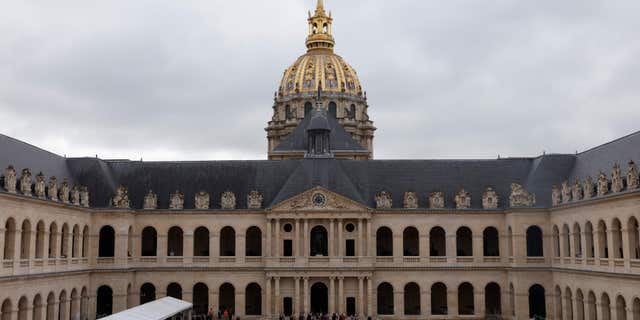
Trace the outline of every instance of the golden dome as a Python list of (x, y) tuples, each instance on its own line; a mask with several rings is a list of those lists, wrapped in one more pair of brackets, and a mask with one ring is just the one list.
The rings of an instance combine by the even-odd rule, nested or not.
[(319, 84), (323, 92), (339, 93), (358, 96), (362, 96), (362, 89), (356, 71), (339, 56), (333, 53), (335, 41), (332, 35), (332, 23), (331, 12), (327, 15), (324, 9), (323, 1), (319, 0), (314, 14), (309, 13), (308, 23), (309, 29), (306, 44), (308, 51), (305, 55), (299, 57), (293, 65), (285, 70), (280, 86), (280, 96), (296, 95), (300, 93), (317, 92)]

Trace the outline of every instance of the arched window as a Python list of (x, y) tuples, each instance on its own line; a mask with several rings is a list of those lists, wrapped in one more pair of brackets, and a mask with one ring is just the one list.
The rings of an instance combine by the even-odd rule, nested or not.
[(46, 316), (46, 320), (57, 320), (58, 318), (55, 313), (56, 308), (55, 303), (56, 305), (56, 300), (55, 296), (53, 292), (50, 292), (47, 298)]
[(254, 283), (250, 283), (246, 288), (245, 293), (245, 315), (252, 315), (256, 316), (262, 314), (262, 293), (261, 288), (258, 284)]
[(286, 120), (290, 120), (293, 119), (293, 114), (292, 114), (290, 105), (286, 105), (285, 108), (285, 118)]
[(458, 291), (458, 315), (473, 315), (475, 311), (474, 298), (474, 292), (473, 287), (469, 282), (464, 282), (459, 286)]
[(114, 257), (115, 249), (115, 232), (112, 227), (107, 225), (108, 226), (104, 226), (100, 229), (99, 240), (99, 257)]
[(81, 316), (80, 319), (88, 319), (88, 315), (89, 311), (88, 306), (89, 299), (87, 289), (86, 287), (83, 287), (81, 291), (80, 312)]
[(445, 232), (443, 228), (439, 227), (433, 227), (430, 232), (430, 256), (446, 256), (446, 243)]
[(613, 254), (615, 259), (622, 259), (624, 258), (623, 247), (622, 232), (621, 223), (619, 219), (615, 218), (612, 223), (612, 231), (614, 251)]
[(419, 256), (419, 234), (418, 230), (414, 227), (406, 227), (403, 233), (403, 256)]
[(588, 292), (587, 303), (587, 311), (589, 315), (589, 319), (597, 319), (597, 304), (596, 297), (593, 291)]
[(313, 106), (311, 102), (306, 102), (304, 106), (304, 114), (306, 118), (311, 112), (313, 110)]
[(420, 287), (416, 283), (412, 282), (405, 285), (404, 290), (404, 315), (421, 315), (420, 298)]
[(607, 229), (606, 225), (604, 221), (600, 220), (598, 224), (598, 231), (597, 229), (598, 236), (598, 240), (599, 258), (603, 259), (607, 259), (609, 257), (609, 253), (607, 237)]
[(337, 106), (335, 102), (331, 101), (328, 106), (328, 115), (333, 118), (336, 118), (337, 116)]
[(320, 226), (316, 226), (311, 230), (310, 239), (310, 256), (328, 256), (328, 240), (327, 231), (324, 227)]
[(168, 232), (168, 237), (167, 256), (176, 256), (180, 257), (183, 256), (183, 232), (181, 228), (175, 226), (170, 228)]
[(558, 227), (555, 224), (553, 227), (553, 231), (554, 251), (554, 256), (556, 257), (560, 257), (560, 235)]
[(573, 227), (574, 248), (574, 252), (576, 257), (581, 258), (583, 255), (582, 249), (581, 230), (579, 223), (575, 223)]
[(566, 257), (571, 257), (570, 237), (570, 233), (569, 228), (566, 224), (564, 224), (562, 230), (562, 236), (561, 234), (562, 240), (562, 244), (563, 256)]
[(556, 286), (555, 289), (555, 312), (556, 318), (561, 319), (562, 319), (563, 313), (564, 312), (563, 308), (563, 304), (562, 293), (560, 287)]
[(22, 225), (21, 234), (21, 248), (20, 259), (29, 259), (31, 238), (31, 224), (29, 220), (24, 220)]
[(633, 259), (640, 259), (640, 231), (638, 221), (635, 217), (631, 217), (628, 222), (627, 229), (628, 229), (629, 241), (628, 239), (630, 245), (629, 249), (630, 251), (629, 256)]
[(193, 305), (194, 305), (193, 309), (194, 315), (199, 316), (206, 315), (209, 309), (209, 295), (208, 286), (203, 283), (196, 283), (193, 288)]
[(393, 233), (388, 227), (382, 227), (377, 230), (376, 237), (376, 256), (393, 256)]
[(351, 104), (350, 109), (349, 107), (348, 117), (346, 117), (350, 120), (356, 120), (356, 108), (355, 104)]
[(96, 302), (96, 318), (101, 318), (112, 314), (113, 310), (113, 293), (112, 289), (108, 286), (102, 286), (98, 288)]
[(69, 241), (70, 235), (69, 226), (65, 223), (62, 228), (61, 237), (61, 248), (60, 253), (61, 253), (60, 257), (63, 258), (68, 258), (69, 256)]
[(28, 309), (29, 307), (27, 298), (23, 296), (19, 299), (18, 304), (18, 320), (26, 320), (28, 315)]
[(80, 238), (80, 233), (79, 226), (75, 224), (72, 230), (72, 239), (71, 254), (73, 258), (77, 258), (79, 256)]
[(4, 260), (13, 260), (14, 258), (15, 239), (16, 233), (16, 224), (14, 218), (9, 218), (5, 224), (4, 245), (3, 256)]
[(182, 299), (182, 288), (179, 284), (174, 282), (175, 283), (170, 283), (167, 288), (167, 296), (172, 297), (178, 299)]
[(156, 299), (156, 289), (154, 285), (150, 283), (145, 283), (141, 286), (140, 291), (140, 305), (153, 301)]
[(611, 320), (611, 306), (609, 297), (607, 293), (603, 293), (601, 299), (601, 306), (602, 312), (601, 310), (602, 316), (602, 320)]
[(32, 306), (33, 313), (32, 314), (32, 320), (43, 320), (43, 304), (42, 297), (40, 294), (36, 294), (33, 301)]
[(261, 230), (257, 227), (254, 226), (247, 229), (246, 234), (246, 241), (245, 246), (246, 256), (262, 256), (262, 235)]
[(42, 259), (44, 256), (44, 251), (45, 229), (45, 224), (43, 221), (39, 221), (36, 227), (36, 231), (35, 256), (36, 259)]
[(619, 295), (616, 299), (616, 308), (617, 320), (627, 320), (626, 313), (627, 312), (626, 307), (626, 302), (623, 296)]
[(57, 242), (58, 231), (56, 223), (55, 222), (50, 225), (49, 232), (49, 240), (48, 257), (51, 258), (55, 258), (58, 250), (57, 247), (58, 240)]
[(225, 283), (220, 286), (219, 291), (219, 310), (223, 311), (235, 311), (235, 290), (234, 286), (229, 283)]
[(578, 289), (576, 292), (576, 318), (579, 319), (585, 319), (585, 303), (584, 296), (582, 290)]
[(457, 256), (473, 256), (472, 231), (467, 227), (461, 227), (457, 230), (456, 234)]
[(89, 236), (90, 236), (89, 232), (89, 228), (90, 227), (86, 226), (83, 228), (82, 239), (82, 257), (84, 258), (88, 257), (89, 247)]
[(566, 309), (566, 315), (567, 319), (572, 319), (574, 318), (573, 305), (573, 295), (571, 290), (568, 286), (565, 290), (564, 303), (564, 305)]
[(590, 221), (585, 224), (585, 249), (586, 257), (589, 258), (594, 258), (595, 254), (594, 238), (593, 233), (593, 227)]
[[(155, 228), (149, 226), (144, 228), (142, 232), (141, 247), (141, 252), (142, 256), (157, 256), (157, 232)], [(155, 288), (154, 291), (155, 293)]]
[(483, 253), (485, 257), (495, 257), (500, 256), (499, 243), (499, 235), (497, 229), (493, 227), (487, 227), (483, 232)]
[[(635, 298), (633, 302), (633, 310), (632, 308), (633, 316), (633, 320), (640, 320), (640, 298)], [(589, 318), (592, 319), (594, 318)]]
[(220, 233), (220, 256), (236, 256), (236, 247), (235, 230), (231, 227), (227, 226), (222, 229)]
[(432, 285), (431, 290), (431, 306), (432, 310), (431, 311), (432, 315), (448, 315), (447, 296), (447, 287), (443, 283), (439, 282)]
[(499, 285), (495, 282), (491, 282), (485, 286), (485, 312), (488, 319), (500, 319), (502, 314), (501, 301), (501, 289)]
[(515, 316), (516, 312), (515, 305), (515, 290), (513, 284), (514, 283), (510, 283), (509, 292), (509, 302), (510, 308), (512, 312), (512, 316)]
[(545, 290), (540, 284), (535, 284), (529, 288), (529, 318), (531, 319), (535, 318), (539, 318), (543, 319), (546, 318), (546, 309)]
[(11, 320), (12, 318), (12, 304), (10, 299), (5, 299), (3, 302), (1, 310), (1, 320)]
[(80, 319), (80, 298), (77, 289), (74, 288), (71, 293), (70, 306), (70, 311), (71, 319)]
[(393, 288), (390, 283), (384, 282), (379, 285), (377, 289), (377, 309), (379, 315), (394, 315), (394, 295)]
[(526, 232), (527, 250), (527, 257), (543, 257), (543, 236), (542, 231), (539, 226), (533, 225), (528, 228)]
[(194, 253), (193, 251), (194, 256), (199, 256), (201, 257), (210, 255), (209, 242), (210, 244), (210, 235), (209, 230), (205, 227), (198, 227), (194, 233)]

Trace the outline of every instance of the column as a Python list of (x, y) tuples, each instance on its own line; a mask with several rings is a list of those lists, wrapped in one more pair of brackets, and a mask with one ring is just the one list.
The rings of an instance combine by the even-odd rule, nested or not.
[(275, 231), (274, 229), (275, 237), (275, 255), (276, 257), (280, 257), (281, 256), (280, 252), (281, 248), (280, 237), (280, 221), (279, 219), (275, 219)]
[(14, 248), (13, 261), (14, 269), (19, 266), (19, 262), (21, 258), (21, 248), (22, 232), (21, 228), (19, 229), (22, 226), (17, 225), (16, 228), (14, 240)]
[[(5, 230), (4, 228), (0, 228), (0, 245), (1, 243), (0, 250), (0, 260), (7, 260), (4, 256), (4, 252), (5, 234)], [(45, 244), (46, 243), (47, 244), (44, 251), (43, 256), (48, 259), (48, 232), (45, 232), (46, 238)]]
[(334, 219), (330, 219), (330, 224), (328, 236), (329, 236), (328, 247), (328, 253), (330, 257), (336, 256), (335, 255), (335, 249), (334, 251), (335, 243), (335, 232)]
[(157, 240), (157, 256), (160, 257), (165, 257), (167, 256), (167, 252), (168, 238), (166, 233), (160, 234), (158, 231)]
[(346, 313), (345, 307), (344, 286), (344, 277), (340, 276), (339, 278), (338, 276), (338, 309), (337, 311), (339, 314)]
[[(304, 312), (305, 314), (309, 313), (309, 277), (304, 277), (304, 286), (303, 290), (304, 302)], [(306, 221), (305, 224), (306, 226)]]
[(608, 256), (610, 269), (614, 267), (614, 261), (616, 254), (616, 250), (617, 250), (614, 245), (614, 231), (612, 227), (612, 225), (608, 225), (607, 234), (607, 238)]
[[(310, 255), (309, 240), (309, 222), (308, 220), (304, 220), (304, 227), (303, 246), (304, 249), (303, 256), (308, 256)], [(306, 311), (308, 312), (309, 310), (307, 309)]]
[(265, 253), (266, 257), (270, 257), (271, 255), (271, 230), (272, 229), (271, 222), (272, 221), (271, 219), (267, 219), (266, 230), (266, 244)]
[(472, 251), (474, 260), (477, 261), (481, 261), (484, 255), (483, 240), (483, 236), (482, 232), (473, 232), (472, 241), (473, 249)]
[(373, 316), (373, 291), (372, 287), (373, 285), (372, 280), (370, 275), (367, 279), (367, 316)]
[(272, 308), (271, 295), (271, 286), (272, 278), (267, 276), (266, 281), (266, 289), (265, 287), (266, 295), (265, 299), (266, 301), (265, 312), (264, 312), (267, 317), (270, 318), (272, 314), (271, 312)]
[(332, 276), (329, 279), (329, 314), (332, 314), (336, 312), (335, 305), (335, 278), (336, 277)]
[[(190, 233), (184, 233), (183, 244), (183, 256), (186, 257), (190, 257), (192, 258), (194, 255), (194, 236), (193, 231), (188, 232)], [(193, 259), (188, 259), (190, 261)]]
[(358, 299), (357, 303), (358, 309), (357, 307), (357, 312), (360, 317), (363, 317), (365, 313), (364, 306), (364, 285), (363, 281), (365, 279), (362, 277), (358, 277)]
[(474, 314), (477, 316), (484, 316), (485, 314), (485, 303), (484, 288), (480, 287), (481, 288), (476, 288), (474, 285)]
[(624, 257), (624, 260), (625, 268), (628, 269), (630, 268), (630, 259), (635, 256), (635, 251), (634, 253), (631, 244), (630, 234), (629, 230), (625, 227), (624, 226), (621, 230), (622, 245)]
[(294, 286), (295, 290), (293, 311), (296, 316), (300, 314), (301, 313), (300, 304), (300, 277), (294, 277)]
[(69, 317), (69, 301), (67, 297), (64, 297), (65, 300), (61, 300), (59, 304), (60, 305), (59, 314), (59, 318), (62, 319), (68, 319)]
[(430, 246), (429, 235), (428, 231), (424, 232), (420, 232), (419, 237), (419, 256), (422, 257), (428, 257), (429, 255)]
[(374, 237), (372, 234), (372, 224), (371, 220), (367, 220), (366, 223), (368, 242), (366, 256), (374, 256), (375, 254), (375, 244)]
[(345, 246), (343, 238), (344, 233), (343, 230), (343, 220), (339, 218), (338, 222), (338, 226), (337, 230), (338, 234), (337, 253), (337, 256), (342, 257), (345, 255), (344, 252), (344, 248)]
[(448, 314), (449, 316), (453, 316), (458, 315), (458, 296), (457, 287), (447, 287), (447, 300)]
[(219, 230), (211, 230), (210, 234), (209, 245), (210, 257), (216, 257), (216, 258), (220, 256), (219, 234)]
[(430, 288), (421, 286), (420, 306), (421, 308), (421, 315), (425, 316), (430, 315), (431, 311), (430, 313), (429, 307), (431, 296)]
[(394, 287), (394, 315), (398, 317), (403, 316), (404, 314), (404, 292), (402, 287), (398, 288)]
[(456, 240), (456, 236), (455, 229), (453, 232), (445, 231), (446, 233), (446, 256), (448, 257), (448, 261), (451, 262), (455, 262), (456, 257), (457, 255)]
[[(37, 230), (37, 221), (36, 224), (31, 227), (35, 228), (35, 231), (33, 230), (30, 231), (30, 239), (29, 244), (30, 242), (28, 257), (27, 255), (27, 259), (31, 260), (35, 259), (36, 253)], [(33, 313), (29, 312), (29, 316)], [(79, 245), (76, 245), (76, 251), (78, 246)], [(79, 257), (79, 254), (75, 256)], [(625, 234), (627, 233), (623, 233), (623, 235)], [(627, 242), (629, 241), (625, 241), (625, 243)]]
[(281, 306), (282, 302), (280, 296), (280, 280), (279, 276), (274, 278), (275, 282), (275, 313), (276, 315), (280, 315), (281, 311)]
[(583, 258), (582, 262), (585, 266), (587, 263), (587, 258), (589, 254), (587, 244), (587, 234), (583, 231), (586, 231), (581, 229), (582, 232), (581, 233), (580, 238), (581, 236), (582, 252), (582, 258)]
[(294, 256), (301, 256), (300, 239), (300, 223), (299, 219), (296, 219), (295, 222), (295, 238), (293, 242), (294, 248)]
[[(365, 246), (364, 242), (363, 219), (359, 219), (358, 222), (358, 238), (356, 250), (356, 256), (364, 256), (364, 251)], [(344, 243), (340, 245), (344, 247)]]
[(236, 233), (236, 257), (241, 257), (242, 260), (237, 260), (240, 261), (244, 261), (244, 257), (246, 257), (246, 234), (244, 233)]
[[(245, 288), (240, 288), (240, 290), (236, 290), (235, 295), (235, 315), (238, 316), (245, 316), (245, 292)], [(188, 299), (184, 299), (184, 300), (189, 301)], [(186, 318), (189, 319), (191, 318)]]

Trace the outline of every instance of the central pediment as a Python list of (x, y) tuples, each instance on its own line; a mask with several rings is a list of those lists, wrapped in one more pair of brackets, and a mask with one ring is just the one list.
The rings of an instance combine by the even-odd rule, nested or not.
[(287, 212), (296, 211), (319, 211), (324, 212), (329, 211), (358, 212), (369, 211), (369, 208), (355, 201), (322, 187), (315, 187), (281, 202), (271, 208), (271, 211)]

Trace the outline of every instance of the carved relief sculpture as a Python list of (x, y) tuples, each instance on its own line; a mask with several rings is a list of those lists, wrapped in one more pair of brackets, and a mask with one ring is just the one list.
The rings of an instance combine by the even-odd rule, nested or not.
[(74, 205), (80, 205), (80, 192), (78, 187), (74, 185), (70, 192), (70, 202)]
[(457, 210), (458, 209), (467, 209), (471, 207), (471, 197), (469, 193), (462, 188), (456, 195), (454, 200), (455, 200)]
[(201, 191), (195, 194), (195, 208), (198, 209), (209, 209), (210, 207), (210, 196), (207, 192), (203, 191)]
[(4, 187), (7, 192), (15, 194), (16, 192), (16, 183), (17, 181), (15, 169), (10, 165), (5, 169), (4, 174)]
[(616, 193), (622, 191), (624, 187), (623, 180), (621, 174), (621, 170), (619, 164), (616, 163), (613, 168), (612, 175), (612, 183), (611, 188), (612, 192)]
[(634, 161), (630, 161), (628, 170), (627, 175), (627, 190), (631, 190), (639, 188), (638, 171), (637, 167)]
[(441, 209), (445, 207), (445, 202), (444, 193), (442, 192), (431, 192), (429, 198), (429, 207), (432, 209)]
[(597, 184), (597, 195), (600, 196), (606, 195), (609, 191), (609, 182), (607, 178), (606, 174), (601, 171), (599, 174), (599, 176)]
[(234, 193), (230, 191), (226, 191), (225, 193), (224, 191), (221, 197), (221, 200), (220, 205), (221, 203), (221, 208), (227, 210), (232, 210), (236, 208), (236, 198)]
[(157, 209), (157, 196), (151, 189), (147, 194), (144, 199), (143, 209), (148, 210), (153, 210)]
[(80, 205), (88, 208), (90, 205), (89, 196), (89, 192), (88, 187), (84, 186), (83, 185), (80, 189)]
[(247, 197), (247, 205), (249, 209), (261, 209), (262, 207), (263, 197), (261, 193), (257, 191), (254, 190), (249, 193)]
[(32, 177), (30, 169), (26, 168), (22, 170), (22, 174), (20, 180), (20, 190), (23, 195), (28, 196), (32, 196)]
[(571, 201), (571, 188), (568, 181), (564, 181), (561, 186), (562, 202), (563, 203), (567, 203)]
[(535, 194), (532, 194), (526, 190), (524, 188), (521, 184), (513, 183), (511, 185), (511, 193), (509, 198), (511, 207), (531, 207), (535, 205), (536, 201)]
[(116, 193), (112, 200), (112, 205), (117, 208), (126, 209), (130, 208), (130, 202), (127, 188), (121, 185), (117, 188)]
[(577, 178), (576, 180), (571, 190), (572, 190), (572, 197), (573, 201), (577, 201), (582, 200), (583, 196), (583, 193), (582, 186), (579, 180)]
[(482, 200), (483, 208), (486, 209), (496, 209), (498, 206), (499, 197), (492, 187), (487, 187), (484, 193), (483, 192)]
[(58, 195), (57, 178), (55, 176), (51, 176), (49, 180), (48, 187), (48, 194), (47, 192), (48, 198), (52, 201), (57, 201), (59, 200)]
[(45, 190), (46, 189), (45, 184), (45, 179), (44, 175), (41, 171), (36, 177), (35, 186), (34, 188), (36, 196), (41, 199), (46, 199), (46, 195)]
[(69, 203), (69, 195), (70, 191), (68, 183), (66, 179), (64, 179), (60, 187), (58, 196), (59, 196), (60, 201), (61, 201), (64, 203)]
[(182, 210), (184, 207), (184, 195), (180, 192), (176, 190), (176, 192), (170, 195), (170, 200), (169, 209), (176, 210)]
[(583, 184), (583, 193), (584, 199), (590, 199), (593, 197), (594, 193), (594, 186), (593, 181), (591, 176), (587, 176)]
[(375, 195), (376, 208), (379, 209), (387, 209), (392, 208), (392, 197), (390, 193), (386, 191), (381, 191)]
[(562, 196), (560, 188), (559, 188), (555, 185), (553, 185), (552, 188), (552, 205), (555, 206), (556, 206), (562, 203)]
[(405, 192), (403, 198), (403, 204), (404, 208), (409, 209), (417, 209), (418, 207), (418, 198), (416, 193), (414, 192)]

